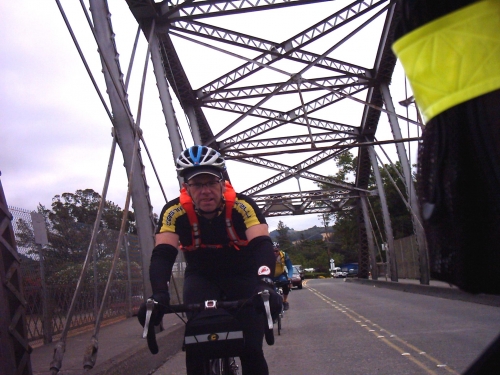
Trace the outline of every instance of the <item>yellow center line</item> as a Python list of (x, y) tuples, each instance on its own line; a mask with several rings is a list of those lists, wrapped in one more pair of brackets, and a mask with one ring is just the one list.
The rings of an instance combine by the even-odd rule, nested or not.
[[(441, 362), (415, 346), (404, 341), (395, 335), (346, 306), (339, 303), (313, 288), (309, 286), (307, 289), (336, 309), (340, 311), (345, 315), (358, 324), (368, 332), (373, 334), (388, 346), (395, 350), (406, 357), (421, 368), (425, 370), (428, 374), (435, 375), (436, 373), (425, 364), (409, 353), (404, 349), (410, 349), (419, 355), (426, 357), (431, 362), (435, 363), (437, 367), (445, 368), (450, 374), (459, 375), (459, 373)], [(400, 343), (400, 347), (386, 338), (387, 334), (390, 338)], [(379, 328), (378, 332), (372, 327)], [(382, 332), (386, 335), (381, 334)]]

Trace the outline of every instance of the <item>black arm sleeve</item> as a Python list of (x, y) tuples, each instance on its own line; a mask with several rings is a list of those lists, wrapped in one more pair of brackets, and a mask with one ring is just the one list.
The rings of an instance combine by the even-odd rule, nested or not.
[(159, 244), (154, 248), (152, 253), (149, 271), (150, 278), (153, 294), (163, 292), (168, 292), (168, 285), (172, 272), (172, 268), (176, 258), (178, 251), (174, 246), (167, 244)]
[(274, 272), (276, 265), (276, 260), (274, 256), (273, 249), (273, 244), (271, 238), (268, 236), (259, 236), (254, 238), (249, 242), (248, 246), (252, 248), (255, 253), (255, 258), (257, 267), (266, 266), (270, 268), (271, 274), (266, 277), (274, 277)]

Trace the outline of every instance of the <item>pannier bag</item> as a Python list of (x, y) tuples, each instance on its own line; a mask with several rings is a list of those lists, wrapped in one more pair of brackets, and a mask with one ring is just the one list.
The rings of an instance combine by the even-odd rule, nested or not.
[(186, 325), (184, 341), (186, 351), (205, 358), (239, 357), (243, 350), (244, 344), (244, 338), (242, 329), (238, 320), (232, 315), (226, 311), (214, 309), (212, 310), (205, 310), (188, 320)]

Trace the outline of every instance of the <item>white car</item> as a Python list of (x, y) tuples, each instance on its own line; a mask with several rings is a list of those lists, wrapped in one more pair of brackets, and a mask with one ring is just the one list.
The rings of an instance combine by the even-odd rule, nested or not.
[(304, 271), (307, 272), (314, 272), (314, 268), (305, 268)]
[(347, 277), (347, 272), (342, 272), (340, 267), (335, 267), (331, 273), (333, 277), (338, 278), (343, 278)]

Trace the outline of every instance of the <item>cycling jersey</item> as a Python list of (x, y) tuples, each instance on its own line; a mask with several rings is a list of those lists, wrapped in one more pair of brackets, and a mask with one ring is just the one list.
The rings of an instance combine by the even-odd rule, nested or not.
[[(204, 244), (201, 240), (198, 216), (195, 210), (194, 203), (186, 188), (181, 188), (180, 203), (182, 207), (186, 212), (192, 229), (192, 245), (188, 246), (182, 245), (180, 250), (187, 251), (195, 250), (201, 247), (223, 247), (223, 244), (209, 245)], [(225, 215), (226, 231), (230, 240), (229, 245), (238, 249), (242, 246), (248, 245), (248, 241), (240, 239), (232, 222), (232, 212), (233, 208), (241, 208), (240, 204), (235, 206), (236, 200), (236, 193), (234, 189), (227, 180), (225, 183), (225, 190), (223, 194), (225, 203), (224, 210)]]
[[(192, 251), (185, 251), (185, 258), (188, 264), (186, 273), (199, 272), (212, 278), (225, 278), (237, 275), (255, 275), (257, 266), (253, 251), (246, 246), (241, 246), (239, 250), (231, 246), (231, 240), (227, 234), (224, 208), (216, 217), (209, 219), (197, 214), (201, 241), (204, 246)], [(156, 233), (172, 232), (179, 236), (181, 247), (190, 248), (193, 244), (193, 235), (190, 222), (186, 210), (182, 207), (179, 197), (166, 204), (162, 211)], [(251, 198), (237, 192), (232, 211), (232, 226), (241, 240), (246, 240), (246, 230), (255, 225), (266, 223), (265, 218), (256, 204)]]
[(287, 275), (290, 280), (292, 278), (293, 274), (293, 266), (288, 254), (283, 251), (280, 251), (278, 256), (276, 258), (276, 265), (275, 272), (274, 274), (275, 278), (281, 278), (279, 277), (284, 274), (285, 280)]
[[(184, 254), (187, 265), (184, 276), (183, 295), (184, 303), (197, 303), (209, 299), (226, 299), (235, 300), (252, 298), (259, 281), (258, 269), (264, 265), (269, 269), (273, 268), (272, 242), (268, 236), (257, 236), (248, 245), (234, 246), (234, 241), (228, 233), (226, 222), (226, 211), (224, 206), (215, 217), (209, 219), (197, 214), (197, 220), (199, 227), (200, 247), (193, 247), (193, 229), (187, 212), (181, 204), (181, 199), (177, 198), (167, 203), (162, 211), (156, 233), (174, 233), (178, 235), (181, 247), (185, 248)], [(266, 319), (264, 314), (258, 312), (252, 308), (242, 309), (235, 315), (242, 325), (245, 339), (245, 346), (240, 358), (244, 374), (261, 375), (268, 375), (269, 372), (262, 348)], [(231, 213), (231, 225), (242, 244), (247, 240), (246, 230), (256, 225), (267, 223), (258, 207), (252, 199), (242, 194), (236, 194)], [(203, 358), (189, 350), (186, 350), (186, 363), (187, 375), (199, 374), (203, 372)]]

